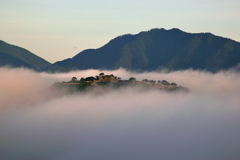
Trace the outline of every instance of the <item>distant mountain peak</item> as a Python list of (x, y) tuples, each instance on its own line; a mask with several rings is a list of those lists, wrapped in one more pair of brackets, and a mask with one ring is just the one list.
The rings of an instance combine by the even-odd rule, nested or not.
[(173, 29), (169, 29), (168, 31), (180, 32), (184, 32), (183, 31), (177, 28), (171, 28)]
[(148, 31), (143, 31), (137, 34), (128, 34), (119, 36), (111, 40), (107, 44), (100, 48), (93, 50), (86, 50), (79, 53), (71, 59), (60, 61), (54, 64), (58, 66), (68, 68), (75, 67), (79, 69), (117, 69), (121, 67), (128, 70), (149, 71), (161, 69), (174, 70), (180, 70), (192, 68), (193, 69), (205, 70), (215, 72), (224, 69), (228, 69), (237, 65), (240, 61), (240, 43), (232, 40), (214, 35), (210, 33), (188, 33), (176, 28), (174, 28), (167, 30), (163, 28), (154, 28)]

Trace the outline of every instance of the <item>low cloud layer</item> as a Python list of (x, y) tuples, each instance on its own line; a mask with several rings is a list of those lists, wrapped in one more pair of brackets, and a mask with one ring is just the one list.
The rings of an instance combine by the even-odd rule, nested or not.
[[(240, 74), (233, 71), (220, 72), (216, 74), (190, 70), (167, 73), (161, 72), (133, 73), (123, 70), (109, 71), (89, 70), (73, 72), (65, 74), (56, 74), (38, 73), (24, 69), (18, 69), (0, 68), (0, 159), (11, 160), (41, 160), (45, 159), (58, 160), (71, 160), (80, 159), (97, 160), (101, 159), (106, 160), (131, 160), (135, 159), (142, 160), (176, 159), (181, 160), (195, 159), (200, 160), (237, 160), (240, 156), (239, 150), (240, 146), (240, 98)], [(190, 93), (172, 93), (153, 91), (142, 91), (137, 88), (128, 88), (97, 95), (93, 93), (81, 94), (67, 94), (51, 89), (52, 83), (70, 80), (74, 76), (78, 78), (97, 75), (102, 72), (109, 74), (113, 74), (124, 79), (135, 77), (139, 80), (145, 79), (160, 80), (166, 80), (188, 88)]]

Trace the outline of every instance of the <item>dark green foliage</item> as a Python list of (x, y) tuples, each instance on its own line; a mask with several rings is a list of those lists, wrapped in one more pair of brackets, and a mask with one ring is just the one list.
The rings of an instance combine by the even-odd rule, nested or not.
[(136, 81), (136, 78), (132, 77), (128, 79), (130, 80), (128, 81)]
[(85, 78), (85, 81), (94, 81), (96, 79), (93, 77), (89, 77)]
[(79, 82), (82, 83), (86, 80), (82, 77)]
[(91, 84), (90, 82), (82, 82), (84, 83), (80, 83), (78, 86), (78, 89), (81, 90), (85, 90), (92, 85)]
[(168, 81), (164, 80), (163, 79), (161, 83), (164, 85), (170, 85), (170, 83)]
[(156, 83), (156, 81), (154, 80), (148, 80), (149, 83)]
[(96, 83), (101, 86), (105, 86), (109, 84), (111, 82), (107, 81), (103, 81)]
[(72, 80), (70, 81), (75, 82), (77, 81), (77, 78), (76, 77), (72, 77)]
[(50, 65), (50, 63), (40, 57), (37, 56), (25, 49), (17, 46), (11, 45), (5, 42), (0, 40), (0, 51), (1, 55), (0, 56), (1, 60), (0, 62), (0, 66), (6, 65), (10, 65), (14, 67), (18, 67), (21, 66), (37, 70), (38, 71), (40, 71)]
[(79, 69), (116, 69), (120, 67), (130, 70), (145, 71), (151, 71), (165, 68), (169, 70), (194, 69), (198, 69), (216, 72), (222, 69), (228, 69), (237, 65), (240, 61), (240, 43), (226, 38), (219, 37), (209, 33), (205, 33), (193, 34), (184, 32), (178, 29), (164, 30), (166, 29), (153, 29), (146, 32), (142, 32), (136, 35), (126, 35), (118, 37), (112, 40), (104, 46), (98, 49), (85, 50), (74, 57), (54, 64), (67, 68), (75, 66)]

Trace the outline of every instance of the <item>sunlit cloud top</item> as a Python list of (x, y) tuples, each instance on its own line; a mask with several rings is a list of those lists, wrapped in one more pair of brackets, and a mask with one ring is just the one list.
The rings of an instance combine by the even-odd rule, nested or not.
[[(109, 71), (87, 70), (61, 74), (38, 73), (25, 69), (18, 69), (0, 68), (0, 123), (0, 159), (29, 159), (40, 160), (44, 159), (59, 160), (70, 160), (81, 159), (96, 160), (100, 159), (109, 160), (115, 159), (119, 160), (148, 159), (152, 160), (167, 159), (190, 160), (194, 159), (211, 160), (238, 160), (240, 156), (239, 150), (240, 146), (240, 106), (239, 96), (240, 92), (240, 74), (233, 71), (227, 71), (214, 74), (208, 72), (188, 70), (168, 73), (160, 72), (147, 72), (138, 74), (122, 70)], [(140, 80), (144, 77), (149, 79), (173, 81), (189, 88), (190, 92), (186, 93), (163, 92), (154, 90), (141, 91), (131, 87), (98, 94), (91, 92), (66, 94), (68, 92), (51, 89), (51, 85), (56, 82), (64, 80), (70, 80), (73, 75), (78, 78), (102, 73), (108, 74), (112, 73), (124, 79), (128, 77), (133, 76)]]

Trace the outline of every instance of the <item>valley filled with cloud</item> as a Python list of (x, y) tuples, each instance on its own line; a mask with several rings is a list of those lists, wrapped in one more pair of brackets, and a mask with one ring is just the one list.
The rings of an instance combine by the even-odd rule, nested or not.
[[(10, 160), (19, 159), (28, 160), (32, 159), (71, 160), (79, 159), (98, 160), (127, 160), (140, 159), (157, 160), (161, 159), (168, 160), (176, 159), (181, 160), (191, 159), (206, 160), (237, 160), (240, 156), (240, 97), (240, 73), (233, 70), (219, 72), (214, 74), (208, 72), (191, 70), (170, 72), (145, 72), (141, 73), (131, 72), (122, 69), (110, 71), (106, 70), (86, 70), (67, 73), (50, 74), (46, 73), (39, 73), (26, 69), (0, 68), (0, 159)], [(170, 82), (175, 82), (179, 86), (187, 87), (190, 92), (170, 92), (151, 90), (145, 90), (141, 88), (131, 87), (105, 92), (97, 92), (91, 91), (83, 93), (69, 93), (65, 90), (58, 90), (51, 87), (55, 82), (69, 81), (73, 76), (78, 78), (97, 75), (102, 72), (109, 74), (113, 74), (124, 79), (134, 77), (140, 81), (146, 78), (154, 80), (166, 80)]]

